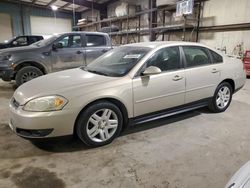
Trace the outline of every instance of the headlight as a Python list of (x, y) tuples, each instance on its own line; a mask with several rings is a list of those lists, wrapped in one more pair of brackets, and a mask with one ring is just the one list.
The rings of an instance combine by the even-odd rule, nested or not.
[(0, 55), (0, 61), (2, 61), (9, 60), (11, 57), (11, 55)]
[(38, 112), (42, 112), (55, 111), (62, 110), (65, 105), (66, 105), (68, 101), (64, 97), (60, 96), (44, 96), (46, 97), (42, 97), (31, 100), (24, 105), (23, 110), (28, 111)]

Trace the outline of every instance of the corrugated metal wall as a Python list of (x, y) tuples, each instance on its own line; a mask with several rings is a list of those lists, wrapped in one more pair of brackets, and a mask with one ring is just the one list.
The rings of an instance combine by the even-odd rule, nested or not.
[[(26, 34), (31, 34), (30, 19), (31, 15), (35, 16), (54, 17), (53, 11), (52, 10), (40, 8), (32, 6), (26, 6), (19, 4), (8, 3), (4, 2), (0, 2), (0, 12), (10, 14), (12, 19), (12, 23), (13, 35), (16, 36)], [(70, 18), (72, 21), (72, 26), (73, 24), (73, 15), (70, 13), (58, 12), (57, 10), (56, 14), (56, 18)], [(76, 14), (76, 20), (80, 19), (80, 15)]]

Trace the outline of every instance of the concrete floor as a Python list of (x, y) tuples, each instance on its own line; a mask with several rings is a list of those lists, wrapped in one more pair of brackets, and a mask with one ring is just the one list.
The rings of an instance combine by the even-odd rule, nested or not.
[(226, 112), (219, 114), (211, 114), (205, 109), (198, 110), (194, 111), (130, 129), (117, 139), (111, 144), (102, 148), (88, 149), (81, 142), (76, 139), (72, 140), (60, 140), (46, 143), (34, 144), (27, 140), (20, 138), (11, 132), (7, 124), (8, 120), (8, 102), (13, 93), (13, 84), (9, 83), (0, 82), (0, 187), (3, 188), (32, 188), (37, 187), (41, 188), (86, 187), (130, 187), (175, 188), (192, 188), (196, 187), (203, 188), (223, 188), (232, 175), (242, 165), (250, 159), (250, 125), (249, 121), (250, 109), (250, 79), (248, 79), (244, 88), (234, 95), (232, 103)]

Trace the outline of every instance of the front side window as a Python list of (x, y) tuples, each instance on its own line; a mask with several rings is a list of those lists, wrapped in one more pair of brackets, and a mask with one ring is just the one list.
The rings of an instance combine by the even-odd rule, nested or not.
[(82, 68), (86, 71), (92, 72), (98, 74), (117, 77), (126, 75), (147, 53), (151, 50), (151, 48), (145, 47), (131, 47), (125, 46), (123, 47), (119, 47), (112, 50), (106, 53), (95, 60), (84, 68)]
[(66, 36), (62, 38), (62, 39), (57, 42), (60, 43), (61, 43), (63, 48), (78, 48), (82, 46), (82, 42), (81, 37), (80, 35), (68, 35), (70, 36)]
[(183, 46), (183, 50), (185, 55), (186, 61), (186, 67), (194, 67), (199, 66), (206, 65), (210, 64), (210, 60), (208, 55), (206, 49), (202, 47), (192, 46)]
[(147, 62), (147, 67), (151, 66), (155, 66), (161, 69), (161, 71), (166, 71), (175, 70), (180, 68), (180, 62), (179, 47), (169, 47), (158, 50)]
[(104, 36), (100, 35), (86, 35), (86, 46), (89, 47), (101, 46), (105, 46), (106, 45), (106, 41)]
[(212, 54), (213, 62), (214, 63), (222, 63), (223, 61), (223, 60), (222, 56), (215, 52), (211, 50), (210, 49), (211, 56)]
[(17, 39), (13, 41), (13, 44), (19, 46), (23, 46), (28, 45), (27, 37), (21, 37), (17, 38)]

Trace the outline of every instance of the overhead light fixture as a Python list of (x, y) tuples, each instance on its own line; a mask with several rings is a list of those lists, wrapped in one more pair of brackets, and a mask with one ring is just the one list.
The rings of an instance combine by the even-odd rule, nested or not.
[(59, 8), (55, 5), (52, 5), (50, 6), (53, 11), (57, 11), (58, 9)]

